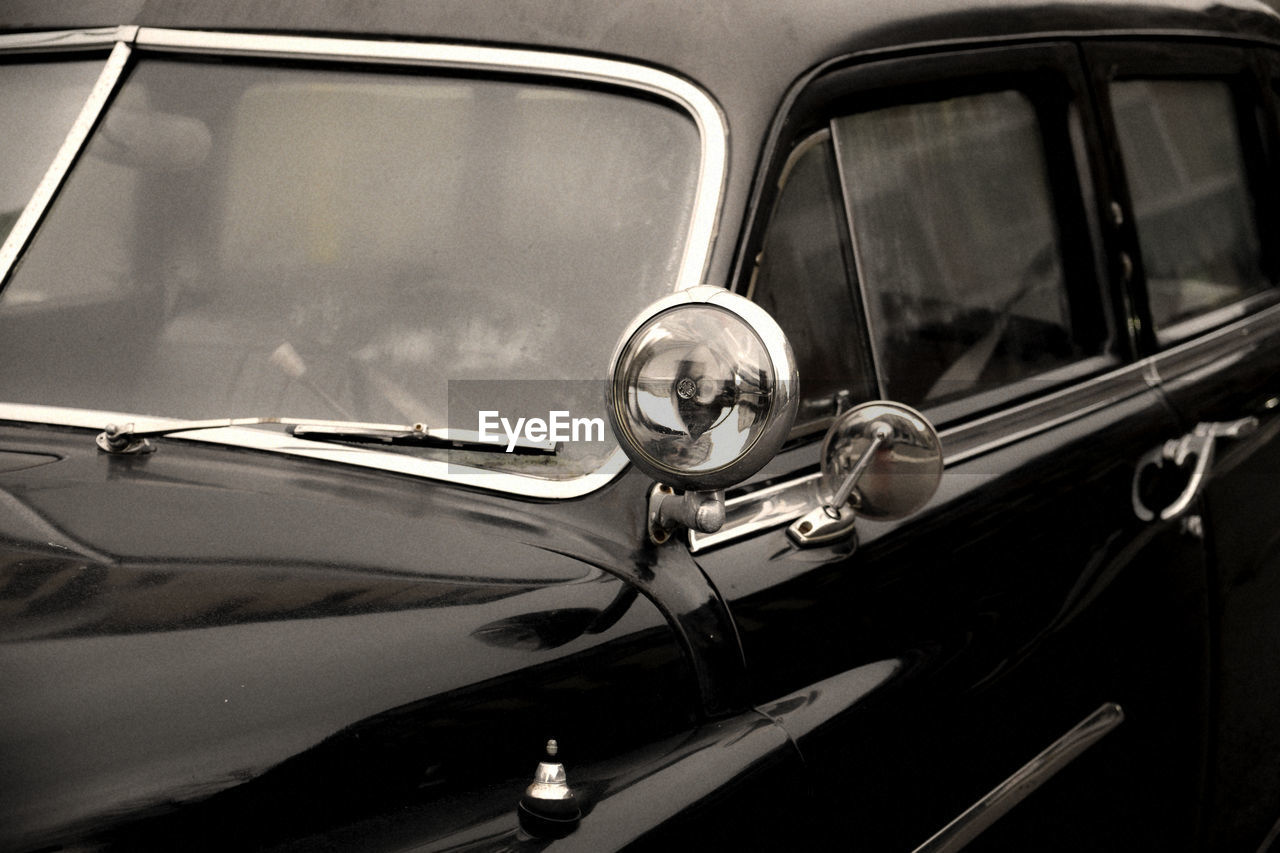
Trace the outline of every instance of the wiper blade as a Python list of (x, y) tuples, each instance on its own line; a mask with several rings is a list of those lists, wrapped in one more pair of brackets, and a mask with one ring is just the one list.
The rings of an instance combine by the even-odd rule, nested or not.
[[(488, 439), (475, 432), (428, 428), (423, 424), (404, 425), (359, 423), (282, 417), (247, 417), (237, 418), (173, 422), (141, 429), (132, 423), (122, 425), (110, 424), (96, 437), (97, 446), (107, 453), (131, 455), (152, 452), (155, 448), (148, 439), (176, 433), (229, 427), (268, 424), (291, 426), (293, 437), (307, 440), (487, 451), (507, 451), (508, 439)], [(556, 442), (536, 442), (518, 437), (510, 451), (516, 453), (554, 455), (558, 446)]]
[(475, 431), (427, 429), (418, 424), (411, 427), (344, 425), (297, 425), (291, 431), (295, 437), (323, 441), (443, 448), (459, 450), (504, 451), (520, 454), (555, 455), (559, 443), (551, 441), (532, 441), (523, 437), (517, 437), (513, 441), (508, 438), (485, 438)]

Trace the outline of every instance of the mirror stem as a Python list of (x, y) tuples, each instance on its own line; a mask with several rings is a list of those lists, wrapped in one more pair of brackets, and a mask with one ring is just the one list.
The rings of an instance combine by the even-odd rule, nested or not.
[(798, 546), (805, 547), (829, 543), (843, 538), (851, 532), (856, 518), (854, 511), (847, 506), (857, 484), (871, 463), (880, 448), (890, 443), (894, 428), (884, 421), (875, 421), (869, 425), (870, 443), (859, 457), (830, 502), (820, 505), (792, 524), (788, 529), (788, 535)]
[(871, 425), (871, 443), (859, 458), (850, 472), (838, 490), (828, 508), (833, 509), (837, 515), (849, 500), (858, 481), (865, 472), (878, 449), (889, 440), (892, 434), (892, 426), (882, 421), (877, 421)]

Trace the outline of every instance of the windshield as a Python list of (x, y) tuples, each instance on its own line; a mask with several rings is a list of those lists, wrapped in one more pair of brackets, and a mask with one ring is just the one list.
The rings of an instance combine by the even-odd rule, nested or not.
[(104, 64), (102, 59), (92, 60), (29, 62), (0, 64), (0, 243), (6, 237), (37, 187), (84, 104)]
[[(481, 410), (515, 420), (565, 409), (575, 417), (603, 416), (603, 379), (616, 337), (636, 312), (674, 287), (694, 199), (700, 150), (696, 124), (677, 109), (607, 89), (468, 76), (159, 60), (142, 62), (131, 72), (0, 299), (0, 400), (180, 418), (267, 415), (476, 429)], [(448, 459), (565, 479), (597, 469), (613, 452), (612, 439), (568, 445), (553, 458), (528, 459), (500, 453)]]

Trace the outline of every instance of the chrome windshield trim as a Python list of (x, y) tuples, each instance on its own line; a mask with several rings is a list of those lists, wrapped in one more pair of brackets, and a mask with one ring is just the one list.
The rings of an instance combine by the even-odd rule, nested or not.
[(41, 181), (0, 248), (0, 294), (18, 258), (26, 247), (88, 138), (102, 110), (118, 84), (132, 49), (125, 42), (117, 42), (80, 112)]
[[(717, 103), (698, 86), (674, 74), (629, 62), (557, 52), (434, 43), (386, 42), (354, 39), (247, 34), (130, 27), (109, 31), (119, 39), (131, 41), (138, 50), (396, 64), (522, 73), (609, 84), (658, 96), (689, 113), (698, 129), (701, 149), (699, 173), (685, 245), (673, 292), (701, 284), (713, 247), (727, 168), (727, 127)], [(324, 446), (265, 431), (235, 427), (181, 435), (186, 439), (327, 460), (532, 498), (569, 499), (592, 493), (616, 478), (629, 464), (620, 448), (596, 471), (573, 479), (553, 480), (416, 458), (371, 449)], [(37, 193), (22, 214), (0, 253), (0, 287), (6, 280), (118, 82), (131, 48), (120, 40), (81, 115)], [(127, 414), (0, 402), (0, 420), (37, 422), (101, 430), (106, 423), (135, 417)]]
[(1123, 722), (1125, 714), (1119, 704), (1107, 703), (1100, 707), (976, 802), (960, 815), (915, 849), (913, 853), (951, 853), (962, 849), (1055, 774)]
[[(225, 427), (167, 434), (165, 440), (174, 439), (263, 451), (368, 468), (411, 476), (446, 481), (489, 491), (497, 491), (531, 498), (562, 499), (582, 496), (606, 485), (626, 467), (627, 459), (619, 448), (600, 469), (573, 479), (555, 480), (465, 466), (444, 461), (386, 452), (375, 448), (340, 446), (295, 438), (287, 433), (249, 427)], [(146, 416), (139, 414), (6, 403), (0, 403), (0, 422), (38, 423), (100, 431), (106, 423), (144, 420), (149, 426), (182, 425), (183, 420)], [(92, 444), (94, 437), (86, 432), (85, 443)]]
[(0, 34), (0, 52), (19, 51), (31, 52), (64, 51), (112, 47), (115, 43), (130, 41), (136, 32), (137, 27), (105, 27), (85, 29)]
[(727, 131), (722, 113), (710, 96), (697, 86), (673, 74), (650, 67), (621, 61), (566, 53), (439, 43), (384, 42), (354, 39), (205, 32), (142, 27), (138, 32), (136, 45), (151, 50), (183, 51), (248, 56), (268, 56), (402, 64), (415, 64), (471, 70), (495, 70), (543, 75), (624, 86), (659, 96), (683, 108), (695, 121), (701, 141), (699, 180), (694, 199), (693, 214), (675, 289), (680, 290), (700, 284), (710, 258), (727, 163)]

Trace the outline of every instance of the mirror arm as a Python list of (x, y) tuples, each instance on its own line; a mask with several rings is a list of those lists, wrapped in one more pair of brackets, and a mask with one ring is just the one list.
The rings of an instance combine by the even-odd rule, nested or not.
[(725, 519), (725, 495), (724, 490), (675, 492), (673, 488), (661, 483), (655, 483), (649, 492), (648, 507), (648, 526), (650, 539), (656, 544), (663, 544), (670, 538), (671, 532), (679, 528), (689, 528), (701, 533), (714, 533), (723, 526)]
[(876, 421), (870, 427), (871, 442), (858, 459), (840, 486), (830, 503), (825, 503), (807, 513), (787, 528), (788, 535), (796, 545), (803, 547), (824, 544), (844, 537), (853, 529), (857, 514), (847, 505), (854, 492), (857, 483), (866, 471), (878, 450), (888, 443), (893, 431), (890, 425), (882, 421)]
[(871, 443), (859, 458), (833, 498), (832, 503), (825, 508), (839, 510), (848, 502), (858, 481), (865, 472), (876, 452), (892, 436), (892, 427), (882, 421), (877, 421), (871, 425)]

